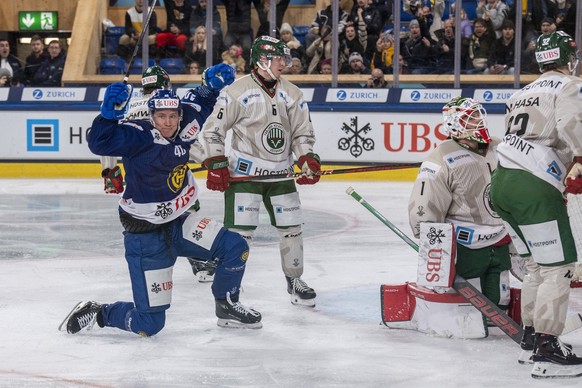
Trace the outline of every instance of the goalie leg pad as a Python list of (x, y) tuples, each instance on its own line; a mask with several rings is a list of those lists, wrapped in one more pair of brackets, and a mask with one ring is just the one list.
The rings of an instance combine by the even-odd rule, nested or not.
[(449, 223), (420, 223), (420, 229), (419, 252), (417, 279), (417, 285), (432, 287), (451, 287), (455, 277), (455, 269), (456, 245), (453, 225)]
[(428, 288), (412, 283), (394, 286), (383, 285), (381, 289), (383, 323), (390, 328), (410, 329), (437, 336), (467, 339), (484, 338), (489, 334), (483, 319), (483, 315), (470, 304), (459, 294), (453, 291), (439, 294)]

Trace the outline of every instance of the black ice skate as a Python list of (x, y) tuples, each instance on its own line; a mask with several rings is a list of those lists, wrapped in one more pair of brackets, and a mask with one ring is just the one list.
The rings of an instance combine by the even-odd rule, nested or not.
[(576, 356), (569, 347), (564, 345), (556, 336), (545, 334), (536, 334), (534, 350), (532, 359), (534, 363), (532, 373), (532, 377), (537, 378), (554, 378), (575, 377), (582, 376), (582, 358)]
[(262, 327), (261, 318), (261, 314), (257, 311), (243, 305), (238, 301), (233, 303), (230, 297), (230, 293), (227, 293), (227, 300), (216, 300), (216, 307), (215, 311), (218, 318), (217, 326), (231, 328), (240, 328), (259, 329)]
[(216, 269), (217, 265), (217, 259), (211, 260), (204, 260), (193, 258), (187, 258), (192, 268), (193, 273), (197, 277), (199, 282), (213, 282)]
[(295, 305), (299, 305), (311, 307), (315, 307), (315, 300), (316, 294), (314, 290), (308, 286), (304, 281), (299, 278), (294, 278), (286, 277), (287, 283), (287, 291), (291, 296), (291, 303)]
[(102, 313), (102, 305), (92, 301), (85, 302), (81, 301), (70, 312), (59, 326), (58, 330), (62, 331), (65, 325), (68, 333), (75, 334), (84, 328), (90, 331), (96, 322), (97, 322), (100, 327), (104, 327)]
[(533, 364), (532, 358), (533, 354), (535, 339), (535, 330), (533, 326), (524, 326), (523, 331), (523, 335), (520, 344), (521, 350), (520, 354), (518, 358), (518, 363), (523, 364)]

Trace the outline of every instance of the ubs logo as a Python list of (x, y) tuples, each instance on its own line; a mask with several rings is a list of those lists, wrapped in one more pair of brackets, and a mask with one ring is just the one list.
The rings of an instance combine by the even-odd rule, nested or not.
[(32, 93), (34, 99), (35, 98), (37, 100), (42, 99), (43, 95), (43, 94), (42, 90), (38, 89), (34, 89)]
[(343, 90), (339, 90), (337, 93), (337, 96), (338, 100), (342, 101), (346, 99), (347, 97), (347, 92)]
[(415, 90), (411, 92), (410, 96), (413, 101), (419, 101), (421, 97), (421, 93), (420, 92)]

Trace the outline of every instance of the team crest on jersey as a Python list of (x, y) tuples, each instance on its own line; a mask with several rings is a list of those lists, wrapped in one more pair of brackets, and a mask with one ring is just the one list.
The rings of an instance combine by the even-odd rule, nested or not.
[(500, 217), (495, 211), (493, 208), (491, 198), (491, 194), (490, 190), (491, 188), (491, 184), (489, 183), (486, 187), (483, 193), (483, 200), (484, 206), (488, 213), (494, 218), (500, 218)]
[(264, 147), (269, 153), (274, 154), (280, 154), (284, 152), (286, 144), (285, 143), (285, 130), (280, 123), (270, 123), (267, 127), (263, 132), (262, 137), (262, 143)]
[(172, 171), (169, 175), (167, 181), (168, 188), (175, 193), (181, 190), (184, 184), (186, 176), (186, 172), (188, 171), (188, 165), (177, 165)]

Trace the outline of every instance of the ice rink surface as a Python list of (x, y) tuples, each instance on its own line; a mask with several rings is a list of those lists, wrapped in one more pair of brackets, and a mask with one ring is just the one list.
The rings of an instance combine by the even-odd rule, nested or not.
[[(349, 185), (409, 236), (407, 202), (412, 183), (349, 181), (325, 181), (325, 176), (318, 185), (300, 188), (304, 212), (305, 279), (318, 293), (315, 309), (291, 305), (281, 269), (277, 237), (262, 209), (262, 225), (257, 231), (245, 275), (241, 301), (262, 312), (264, 328), (257, 330), (226, 329), (217, 327), (210, 284), (196, 282), (186, 259), (178, 259), (174, 272), (173, 302), (163, 331), (150, 339), (111, 328), (98, 328), (73, 335), (57, 331), (57, 327), (78, 300), (95, 300), (102, 303), (131, 299), (129, 278), (123, 254), (122, 230), (117, 217), (117, 197), (103, 194), (101, 180), (0, 180), (0, 387), (416, 387), (580, 387), (582, 379), (533, 380), (530, 376), (531, 367), (517, 364), (518, 346), (495, 328), (486, 339), (468, 340), (441, 338), (413, 331), (389, 329), (380, 323), (380, 285), (416, 280), (416, 253), (344, 191)], [(202, 213), (222, 220), (222, 194), (206, 190), (201, 180)], [(563, 338), (582, 354), (582, 329)], [(582, 289), (573, 289), (570, 309), (582, 312)]]

